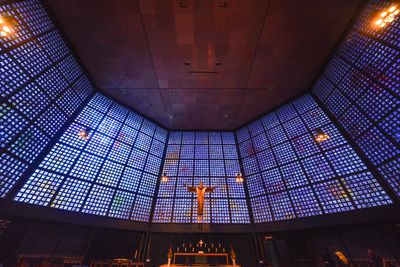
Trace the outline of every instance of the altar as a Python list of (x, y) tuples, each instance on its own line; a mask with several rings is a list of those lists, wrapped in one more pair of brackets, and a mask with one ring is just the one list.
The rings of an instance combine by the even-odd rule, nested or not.
[[(203, 266), (201, 265), (180, 265), (180, 264), (178, 265), (170, 264), (169, 267), (188, 267), (199, 266)], [(239, 265), (219, 265), (217, 266), (212, 266), (215, 267), (242, 267)], [(163, 264), (165, 265), (161, 265), (158, 267), (168, 267), (168, 264)], [(202, 265), (205, 266), (209, 266), (207, 265)]]

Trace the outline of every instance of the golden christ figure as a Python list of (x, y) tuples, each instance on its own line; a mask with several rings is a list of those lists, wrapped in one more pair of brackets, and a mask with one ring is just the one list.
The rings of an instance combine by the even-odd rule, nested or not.
[(196, 192), (197, 196), (197, 208), (198, 222), (201, 223), (202, 221), (203, 215), (204, 199), (205, 193), (211, 193), (214, 191), (215, 187), (207, 187), (203, 186), (203, 184), (201, 180), (199, 184), (197, 187), (189, 186), (187, 187), (189, 192)]

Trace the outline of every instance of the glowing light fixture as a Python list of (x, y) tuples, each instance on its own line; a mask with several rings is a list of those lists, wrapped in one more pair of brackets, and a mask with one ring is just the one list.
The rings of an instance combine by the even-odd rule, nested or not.
[(80, 130), (78, 133), (78, 136), (82, 139), (87, 140), (89, 137), (89, 133), (87, 129), (83, 129), (84, 130)]
[(169, 181), (169, 177), (167, 175), (165, 171), (161, 177), (161, 182), (163, 182), (164, 183)]
[(13, 19), (9, 17), (7, 17), (0, 15), (0, 37), (7, 37), (13, 34), (14, 32), (14, 25), (15, 23)]
[(236, 182), (238, 183), (242, 183), (244, 180), (244, 178), (241, 172), (239, 172), (236, 177)]
[(380, 13), (378, 17), (374, 22), (374, 25), (379, 28), (383, 28), (384, 27), (395, 20), (395, 18), (399, 15), (400, 11), (399, 5), (394, 4), (385, 10)]
[(320, 143), (329, 139), (331, 137), (326, 133), (321, 130), (322, 129), (318, 129), (316, 130), (315, 141), (318, 143)]

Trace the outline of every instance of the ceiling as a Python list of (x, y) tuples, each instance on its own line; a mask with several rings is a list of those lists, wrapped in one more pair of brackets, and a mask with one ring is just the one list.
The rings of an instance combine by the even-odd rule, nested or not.
[(234, 129), (306, 90), (313, 81), (359, 6), (360, 0), (169, 0), (47, 0), (48, 6), (60, 24), (99, 89), (171, 129)]

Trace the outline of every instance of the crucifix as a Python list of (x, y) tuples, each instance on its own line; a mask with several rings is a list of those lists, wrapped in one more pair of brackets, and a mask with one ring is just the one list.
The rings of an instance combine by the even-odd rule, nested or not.
[(191, 186), (188, 186), (187, 188), (189, 192), (196, 192), (197, 196), (197, 208), (198, 222), (201, 223), (202, 221), (203, 213), (204, 201), (204, 197), (205, 193), (211, 193), (214, 191), (215, 187), (204, 187), (202, 181), (200, 181), (199, 185), (195, 187)]

